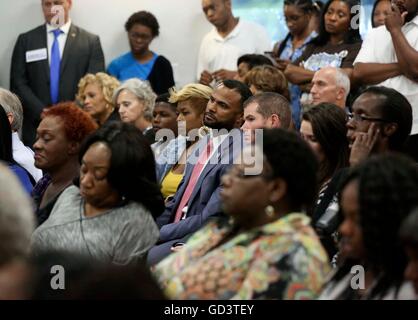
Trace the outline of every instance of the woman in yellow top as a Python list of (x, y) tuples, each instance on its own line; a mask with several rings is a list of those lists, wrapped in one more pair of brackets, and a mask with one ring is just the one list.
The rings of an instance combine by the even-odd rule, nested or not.
[(203, 119), (207, 104), (211, 96), (213, 89), (205, 85), (192, 83), (187, 85), (177, 92), (175, 89), (170, 90), (170, 103), (177, 103), (177, 110), (179, 114), (177, 119), (179, 133), (177, 138), (170, 141), (167, 146), (156, 159), (157, 165), (157, 178), (160, 183), (163, 195), (166, 200), (174, 194), (183, 177), (187, 158), (200, 136), (206, 132), (203, 126)]

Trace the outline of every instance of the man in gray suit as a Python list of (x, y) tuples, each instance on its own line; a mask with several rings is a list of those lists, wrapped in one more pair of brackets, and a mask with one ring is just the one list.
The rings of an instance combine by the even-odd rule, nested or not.
[(17, 94), (22, 101), (24, 108), (23, 139), (26, 145), (32, 146), (35, 140), (36, 130), (40, 120), (40, 114), (44, 108), (62, 101), (74, 101), (79, 80), (87, 73), (96, 73), (105, 70), (104, 57), (99, 37), (88, 32), (74, 25), (69, 18), (69, 12), (72, 6), (72, 0), (41, 0), (43, 13), (45, 18), (44, 24), (19, 36), (14, 49), (12, 59), (10, 81), (11, 91)]

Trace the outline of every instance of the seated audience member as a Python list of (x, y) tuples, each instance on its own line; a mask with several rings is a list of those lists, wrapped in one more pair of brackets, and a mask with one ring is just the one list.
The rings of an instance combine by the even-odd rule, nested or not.
[[(156, 266), (154, 273), (170, 299), (314, 299), (319, 293), (329, 271), (329, 264), (326, 254), (310, 224), (310, 220), (304, 212), (313, 202), (316, 195), (316, 175), (317, 163), (311, 150), (296, 134), (279, 129), (270, 129), (263, 132), (263, 146), (257, 145), (257, 161), (263, 163), (261, 173), (251, 175), (250, 170), (255, 167), (235, 164), (228, 173), (223, 176), (222, 203), (223, 209), (231, 218), (211, 221), (203, 228), (194, 234), (180, 251), (168, 257)], [(244, 158), (246, 152), (252, 152), (244, 149)]]
[[(277, 68), (279, 68), (283, 73), (289, 63), (298, 59), (302, 54), (311, 40), (317, 36), (316, 30), (311, 26), (311, 22), (319, 11), (319, 7), (311, 0), (285, 0), (283, 10), (284, 15), (289, 32), (284, 39), (276, 44), (273, 50)], [(289, 84), (290, 98), (292, 109), (292, 114), (295, 120), (300, 123), (300, 99), (301, 91), (297, 85)]]
[(220, 203), (221, 177), (230, 167), (237, 153), (241, 151), (242, 139), (241, 131), (237, 129), (242, 126), (243, 106), (244, 102), (252, 95), (248, 87), (244, 84), (236, 80), (225, 80), (218, 85), (211, 94), (206, 109), (203, 120), (203, 124), (212, 130), (198, 141), (196, 145), (188, 156), (183, 178), (177, 190), (172, 199), (166, 203), (166, 208), (163, 214), (156, 220), (160, 230), (160, 236), (158, 242), (150, 251), (148, 258), (148, 264), (154, 265), (172, 252), (173, 248), (181, 245), (189, 236), (198, 230), (211, 218), (223, 215)]
[(322, 103), (303, 113), (300, 133), (303, 139), (308, 143), (315, 155), (319, 163), (318, 177), (319, 191), (317, 199), (312, 214), (312, 224), (319, 236), (324, 247), (327, 251), (330, 259), (334, 256), (337, 251), (336, 233), (338, 224), (341, 220), (338, 214), (338, 200), (339, 184), (347, 170), (341, 170), (349, 166), (349, 151), (347, 137), (346, 114), (342, 109), (335, 105)]
[[(360, 3), (356, 0), (329, 0), (325, 5), (323, 11), (318, 36), (312, 40), (303, 53), (298, 59), (287, 65), (285, 72), (287, 79), (292, 83), (300, 86), (301, 90), (305, 92), (300, 99), (303, 104), (309, 97), (310, 85), (315, 72), (324, 67), (328, 66), (340, 68), (351, 77), (353, 63), (361, 46), (361, 38), (359, 32), (359, 28), (351, 28), (350, 24), (355, 18), (357, 11), (352, 8)], [(294, 115), (294, 120), (298, 129), (300, 126), (300, 115)]]
[[(399, 236), (399, 230), (402, 222), (407, 216), (418, 204), (418, 170), (415, 164), (408, 158), (398, 155), (379, 155), (371, 158), (350, 171), (349, 175), (343, 183), (340, 198), (340, 204), (344, 220), (339, 229), (341, 237), (340, 246), (340, 255), (341, 263), (322, 293), (320, 299), (365, 299), (381, 300), (394, 299), (414, 299), (415, 295), (410, 285), (404, 283), (404, 274), (407, 261)], [(362, 272), (353, 274), (351, 269), (355, 266), (362, 268)], [(353, 283), (364, 285), (364, 290), (352, 285)], [(361, 282), (352, 278), (362, 276)]]
[(149, 84), (138, 79), (130, 79), (126, 81), (119, 87), (115, 90), (113, 98), (114, 103), (118, 109), (120, 117), (123, 122), (132, 124), (139, 129), (151, 144), (155, 143), (155, 133), (152, 126), (153, 109), (155, 104), (156, 96), (149, 85)]
[(5, 111), (1, 105), (0, 108), (0, 160), (6, 163), (11, 171), (14, 173), (19, 180), (21, 184), (29, 195), (32, 191), (35, 182), (33, 178), (28, 171), (18, 164), (13, 157), (12, 144), (12, 133), (10, 123)]
[(245, 54), (262, 54), (267, 51), (271, 50), (271, 41), (266, 29), (260, 25), (252, 22), (246, 21), (238, 17), (234, 17), (232, 10), (232, 0), (202, 0), (202, 8), (207, 20), (215, 27), (205, 35), (201, 43), (199, 51), (197, 67), (197, 78), (201, 84), (209, 85), (214, 81), (218, 81), (234, 79), (237, 75), (237, 61), (239, 57)]
[(418, 86), (417, 82), (418, 76), (418, 8), (418, 4), (416, 0), (409, 1), (397, 0), (392, 2), (393, 10), (390, 10), (385, 20), (385, 27), (370, 30), (354, 63), (353, 79), (357, 84), (366, 86), (371, 85), (385, 86), (396, 90), (406, 97), (413, 109), (413, 119), (411, 132), (407, 142), (406, 151), (418, 162)]
[[(178, 134), (178, 129), (177, 120), (178, 114), (177, 107), (177, 103), (169, 103), (170, 93), (164, 93), (166, 94), (159, 95), (156, 100), (153, 112), (153, 119), (152, 124), (157, 140), (158, 131), (162, 129), (170, 130), (172, 134), (172, 138), (176, 138)], [(166, 146), (169, 141), (167, 137), (163, 137), (151, 145), (155, 158), (158, 158), (159, 155)]]
[(417, 208), (403, 221), (400, 231), (400, 235), (403, 247), (407, 256), (408, 260), (404, 275), (405, 279), (406, 280), (411, 282), (414, 288), (416, 294), (418, 299), (418, 210)]
[(99, 73), (95, 74), (88, 74), (81, 79), (78, 85), (77, 101), (82, 105), (83, 110), (90, 114), (94, 120), (98, 123), (99, 126), (103, 125), (106, 121), (120, 120), (118, 112), (112, 100), (113, 94), (114, 92), (120, 85), (119, 81), (115, 78), (110, 76), (105, 73)]
[(326, 103), (333, 104), (339, 107), (344, 110), (346, 109), (346, 101), (348, 96), (350, 92), (350, 80), (346, 73), (341, 70), (342, 69), (331, 67), (325, 67), (317, 71), (316, 71), (311, 82), (312, 86), (310, 92), (312, 99), (312, 104), (317, 105), (321, 103)]
[(79, 173), (78, 154), (81, 142), (92, 132), (97, 129), (97, 125), (92, 118), (73, 103), (70, 102), (66, 103), (61, 103), (44, 110), (41, 116), (41, 122), (37, 130), (37, 139), (34, 145), (35, 157), (35, 166), (43, 170), (46, 175), (35, 185), (32, 195), (35, 205), (35, 210), (39, 226), (43, 223), (49, 216), (54, 205), (61, 193), (69, 186), (73, 184), (73, 179), (77, 177)]
[(282, 72), (276, 68), (272, 66), (266, 65), (262, 65), (254, 68), (248, 72), (244, 80), (244, 82), (250, 89), (254, 95), (264, 92), (274, 92), (282, 95), (290, 100), (288, 85), (286, 78)]
[(13, 157), (17, 163), (27, 170), (36, 182), (42, 177), (42, 171), (38, 169), (34, 166), (34, 154), (32, 150), (24, 145), (19, 136), (19, 134), (22, 130), (23, 118), (23, 107), (18, 97), (10, 91), (0, 88), (0, 104), (3, 108), (6, 113), (11, 126), (12, 134), (12, 141)]
[(406, 98), (396, 90), (384, 87), (369, 87), (358, 96), (351, 107), (352, 112), (347, 123), (347, 135), (350, 151), (350, 165), (354, 165), (366, 159), (370, 154), (383, 153), (394, 151), (402, 152), (411, 130), (412, 122), (412, 107)]
[(246, 54), (238, 58), (237, 62), (238, 72), (235, 78), (235, 80), (239, 81), (244, 82), (245, 76), (247, 73), (255, 67), (264, 65), (268, 65), (273, 66), (273, 62), (267, 57), (263, 55), (259, 54)]
[(187, 159), (193, 150), (196, 144), (203, 135), (207, 134), (207, 129), (203, 127), (203, 120), (207, 104), (213, 91), (213, 88), (200, 84), (188, 84), (178, 91), (174, 90), (170, 90), (170, 101), (177, 104), (179, 115), (177, 119), (180, 123), (181, 132), (177, 139), (170, 141), (161, 156), (156, 159), (157, 165), (157, 179), (161, 186), (161, 191), (165, 199), (167, 199), (175, 194), (180, 183), (184, 175)]
[(385, 25), (385, 20), (386, 18), (392, 10), (391, 1), (389, 0), (376, 0), (373, 6), (371, 14), (371, 19), (372, 27), (374, 28)]
[[(123, 300), (129, 299), (142, 300), (165, 300), (166, 298), (148, 268), (143, 263), (132, 265), (117, 265), (94, 261), (88, 256), (65, 252), (50, 251), (33, 257), (30, 262), (32, 267), (33, 279), (30, 286), (32, 293), (31, 299), (36, 300)], [(59, 265), (65, 269), (65, 290), (58, 290), (51, 288), (51, 271), (53, 267)]]
[(244, 104), (244, 122), (241, 128), (244, 132), (244, 137), (245, 141), (253, 143), (255, 142), (256, 136), (255, 129), (274, 128), (281, 128), (287, 130), (289, 130), (291, 126), (291, 109), (289, 101), (280, 94), (271, 92), (264, 92), (266, 93), (261, 93), (248, 99)]
[(28, 196), (24, 191), (14, 174), (4, 165), (0, 163), (0, 258), (0, 300), (17, 300), (29, 298), (29, 293), (26, 285), (29, 279), (29, 267), (26, 262), (29, 251), (30, 238), (34, 229), (35, 223), (31, 204)]
[(108, 73), (120, 80), (123, 81), (133, 78), (138, 78), (142, 80), (148, 80), (155, 94), (160, 94), (167, 93), (169, 88), (175, 86), (172, 67), (169, 61), (163, 56), (151, 51), (149, 47), (151, 43), (159, 34), (159, 24), (156, 18), (152, 13), (145, 11), (140, 11), (131, 15), (125, 25), (125, 29), (127, 33), (131, 51), (113, 60), (108, 67)]
[(154, 158), (150, 147), (138, 129), (131, 125), (118, 122), (110, 122), (88, 137), (79, 152), (80, 172), (79, 187), (71, 186), (64, 191), (57, 200), (49, 218), (32, 234), (32, 249), (35, 254), (47, 251), (64, 251), (77, 253), (105, 263), (125, 264), (134, 263), (145, 257), (149, 248), (153, 246), (158, 238), (158, 229), (153, 218), (159, 215), (164, 209), (164, 202), (156, 182)]

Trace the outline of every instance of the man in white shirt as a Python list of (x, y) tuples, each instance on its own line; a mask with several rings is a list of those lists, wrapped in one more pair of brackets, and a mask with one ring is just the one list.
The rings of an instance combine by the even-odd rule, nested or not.
[(87, 73), (96, 73), (105, 70), (104, 57), (99, 38), (83, 29), (73, 24), (69, 17), (69, 13), (72, 7), (72, 0), (40, 0), (45, 20), (44, 24), (19, 36), (13, 51), (10, 76), (10, 88), (21, 100), (24, 107), (24, 118), (22, 135), (24, 143), (31, 147), (35, 141), (36, 129), (40, 121), (40, 114), (44, 108), (62, 101), (74, 101), (79, 80)]
[(380, 85), (395, 89), (405, 96), (413, 107), (413, 124), (411, 134), (418, 134), (418, 15), (418, 0), (395, 0), (392, 6), (392, 10), (386, 18), (385, 25), (371, 30), (363, 42), (362, 47), (354, 63), (353, 78), (357, 83), (364, 85)]
[(271, 41), (265, 29), (260, 25), (242, 20), (233, 16), (232, 9), (231, 0), (202, 0), (202, 8), (208, 20), (214, 27), (203, 39), (200, 48), (198, 60), (197, 77), (202, 84), (209, 85), (213, 80), (220, 81), (227, 79), (233, 79), (237, 74), (237, 61), (239, 57), (245, 54), (262, 54), (266, 51), (271, 50)]
[(23, 108), (20, 101), (16, 95), (7, 90), (0, 88), (0, 104), (5, 111), (8, 117), (12, 130), (12, 139), (13, 157), (15, 161), (29, 172), (32, 176), (36, 182), (42, 177), (42, 171), (34, 166), (34, 154), (32, 150), (24, 145), (20, 139), (18, 132), (21, 130), (23, 121)]

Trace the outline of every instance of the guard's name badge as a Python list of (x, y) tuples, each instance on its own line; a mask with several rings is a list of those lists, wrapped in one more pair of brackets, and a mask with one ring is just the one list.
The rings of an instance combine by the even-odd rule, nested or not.
[(46, 60), (48, 57), (46, 48), (42, 48), (42, 49), (33, 50), (29, 51), (26, 52), (26, 63), (36, 62), (37, 61)]

